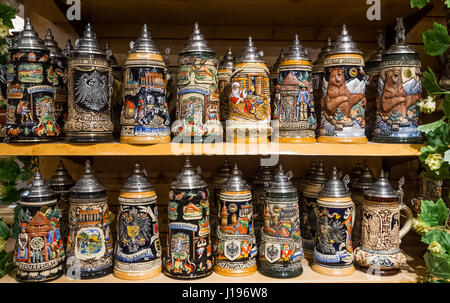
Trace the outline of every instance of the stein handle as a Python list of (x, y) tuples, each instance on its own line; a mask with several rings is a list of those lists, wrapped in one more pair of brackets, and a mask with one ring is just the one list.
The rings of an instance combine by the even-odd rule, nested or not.
[(405, 234), (411, 229), (412, 225), (412, 221), (413, 217), (411, 209), (403, 203), (401, 204), (400, 205), (400, 211), (404, 210), (406, 214), (406, 221), (403, 227), (400, 229), (399, 234), (399, 239), (402, 239)]

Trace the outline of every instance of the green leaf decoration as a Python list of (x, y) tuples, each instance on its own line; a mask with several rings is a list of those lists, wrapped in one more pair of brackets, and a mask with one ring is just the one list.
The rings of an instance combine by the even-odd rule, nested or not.
[(443, 93), (445, 93), (443, 89), (437, 83), (435, 75), (433, 71), (429, 66), (427, 71), (423, 72), (423, 86), (429, 95)]
[(5, 240), (9, 239), (10, 235), (10, 230), (6, 223), (0, 220), (0, 238), (3, 238)]
[(443, 107), (444, 113), (445, 116), (450, 117), (450, 94), (446, 94), (444, 99), (442, 103)]
[(429, 55), (436, 56), (440, 55), (445, 52), (450, 45), (450, 37), (447, 30), (447, 27), (441, 24), (434, 22), (433, 29), (426, 30), (422, 35), (423, 36), (424, 46), (425, 50)]
[(450, 0), (446, 0), (445, 3), (448, 9), (449, 7), (450, 9)]
[(421, 212), (418, 216), (420, 220), (432, 227), (436, 226), (440, 224), (444, 223), (447, 218), (449, 210), (446, 206), (442, 199), (440, 199), (435, 203), (430, 200), (422, 200), (421, 205)]
[(440, 119), (440, 120), (430, 123), (419, 126), (418, 129), (426, 134), (432, 131), (433, 131), (445, 123), (444, 119)]
[(432, 255), (431, 253), (427, 252), (426, 252), (424, 256), (425, 263), (427, 268), (431, 275), (432, 275), (440, 279), (450, 279), (450, 255)]
[(443, 161), (450, 163), (450, 149), (448, 150), (444, 153)]
[(449, 253), (450, 251), (450, 235), (447, 231), (438, 229), (432, 229), (422, 235), (422, 242), (426, 244), (430, 244), (434, 242), (435, 241), (439, 243), (442, 247), (442, 254)]
[(410, 3), (411, 8), (415, 8), (416, 7), (420, 9), (421, 9), (431, 0), (411, 0)]
[(10, 159), (1, 159), (0, 162), (0, 180), (6, 181), (9, 182), (13, 182), (16, 180), (16, 176), (20, 173), (20, 169), (18, 165), (14, 160)]

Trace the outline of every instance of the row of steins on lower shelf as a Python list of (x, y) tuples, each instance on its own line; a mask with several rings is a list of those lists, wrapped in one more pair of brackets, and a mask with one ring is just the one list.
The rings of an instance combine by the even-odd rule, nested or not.
[[(236, 163), (232, 168), (227, 159), (216, 175), (211, 206), (207, 183), (202, 180), (201, 171), (193, 167), (188, 158), (183, 167), (169, 189), (168, 216), (168, 230), (166, 252), (163, 256), (159, 237), (157, 199), (154, 188), (148, 180), (146, 171), (137, 161), (120, 192), (117, 219), (117, 237), (114, 248), (110, 227), (114, 217), (108, 208), (107, 192), (94, 173), (91, 162), (87, 160), (81, 177), (75, 183), (61, 160), (54, 174), (47, 183), (38, 170), (21, 199), (19, 221), (21, 229), (15, 248), (15, 259), (18, 266), (17, 277), (18, 281), (45, 281), (55, 279), (65, 274), (73, 279), (89, 279), (112, 274), (121, 279), (135, 280), (151, 278), (161, 273), (176, 279), (194, 279), (208, 276), (214, 271), (219, 274), (230, 276), (250, 275), (258, 270), (263, 275), (279, 278), (291, 278), (301, 275), (303, 270), (301, 261), (305, 252), (312, 253), (314, 261), (312, 269), (320, 274), (340, 276), (349, 275), (355, 271), (354, 260), (368, 273), (383, 275), (395, 274), (406, 264), (406, 258), (400, 250), (400, 240), (411, 226), (411, 211), (403, 203), (402, 178), (397, 192), (393, 189), (387, 177), (382, 171), (377, 181), (368, 168), (357, 164), (350, 175), (343, 176), (335, 167), (327, 178), (322, 161), (313, 161), (306, 176), (296, 184), (292, 180), (292, 171), (285, 172), (282, 167), (261, 166), (250, 187)], [(400, 230), (400, 209), (405, 209), (408, 220)], [(360, 245), (354, 250), (354, 241)]]

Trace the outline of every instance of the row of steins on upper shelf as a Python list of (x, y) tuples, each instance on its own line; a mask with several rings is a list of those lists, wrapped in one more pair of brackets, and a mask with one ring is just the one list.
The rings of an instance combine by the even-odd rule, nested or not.
[[(419, 56), (406, 42), (402, 18), (397, 18), (396, 43), (384, 52), (382, 35), (380, 35), (376, 54), (364, 63), (363, 55), (344, 26), (333, 44), (330, 38), (314, 64), (296, 36), (287, 53), (282, 52), (279, 59), (272, 69), (267, 68), (262, 52), (257, 50), (251, 38), (238, 56), (234, 57), (230, 49), (220, 63), (196, 23), (193, 31), (179, 55), (175, 89), (167, 91), (168, 80), (166, 58), (156, 47), (145, 24), (137, 41), (132, 42), (122, 70), (109, 49), (100, 48), (91, 24), (87, 25), (83, 36), (77, 40), (73, 49), (69, 44), (63, 53), (49, 31), (44, 40), (40, 39), (27, 18), (23, 32), (19, 33), (10, 49), (7, 70), (7, 101), (5, 133), (7, 142), (46, 142), (60, 138), (75, 142), (104, 142), (113, 140), (114, 133), (123, 143), (144, 144), (171, 142), (208, 142), (225, 139), (235, 142), (267, 142), (270, 135), (281, 142), (296, 143), (324, 142), (366, 143), (369, 139), (378, 142), (416, 143), (423, 139), (418, 129), (419, 111), (418, 106), (422, 89)], [(169, 114), (168, 95), (174, 95), (175, 119)]]
[[(20, 281), (45, 281), (59, 278), (65, 273), (69, 278), (78, 279), (98, 278), (112, 273), (120, 279), (135, 280), (152, 278), (162, 273), (174, 279), (195, 279), (209, 276), (213, 272), (229, 276), (246, 276), (258, 271), (264, 275), (277, 278), (299, 277), (303, 271), (302, 261), (305, 253), (313, 254), (312, 270), (324, 275), (344, 276), (354, 274), (356, 261), (362, 270), (375, 275), (390, 275), (398, 273), (407, 260), (399, 248), (400, 240), (411, 226), (411, 211), (402, 203), (404, 178), (399, 184), (399, 189), (395, 192), (383, 171), (377, 181), (369, 169), (357, 165), (352, 171), (352, 177), (340, 175), (335, 167), (328, 177), (322, 161), (313, 161), (307, 175), (296, 185), (292, 180), (292, 172), (285, 172), (281, 164), (277, 167), (261, 166), (252, 184), (247, 183), (235, 162), (233, 169), (227, 160), (215, 176), (213, 196), (209, 195), (207, 183), (202, 179), (201, 172), (186, 159), (184, 166), (170, 186), (168, 194), (167, 216), (164, 223), (169, 229), (166, 245), (160, 244), (157, 199), (153, 185), (148, 180), (146, 170), (137, 162), (120, 191), (118, 212), (115, 217), (108, 209), (108, 196), (105, 188), (97, 179), (90, 160), (86, 161), (84, 171), (76, 183), (61, 162), (47, 184), (38, 170), (22, 197), (19, 206), (20, 231), (14, 254), (18, 269), (16, 277)], [(400, 230), (400, 209), (406, 209), (407, 220)], [(113, 241), (110, 227), (116, 217), (117, 239)]]

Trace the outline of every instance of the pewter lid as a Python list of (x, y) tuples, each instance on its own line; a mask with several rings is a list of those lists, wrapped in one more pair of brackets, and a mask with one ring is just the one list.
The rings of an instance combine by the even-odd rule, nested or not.
[(253, 182), (253, 186), (256, 188), (257, 187), (268, 187), (273, 179), (273, 171), (271, 166), (263, 166), (261, 164)]
[(222, 60), (219, 65), (219, 69), (233, 69), (234, 65), (235, 57), (232, 52), (231, 47), (229, 47), (227, 52), (224, 56)]
[(347, 186), (349, 179), (348, 175), (347, 175), (341, 180), (339, 179), (338, 174), (336, 167), (333, 167), (333, 169), (331, 177), (327, 183), (325, 185), (322, 191), (319, 195), (321, 196), (319, 197), (330, 197), (335, 198), (346, 197), (350, 195), (350, 193), (347, 187)]
[(80, 55), (98, 55), (105, 56), (106, 58), (106, 54), (99, 45), (96, 36), (95, 32), (94, 32), (90, 23), (88, 23), (85, 28), (84, 35), (80, 38), (76, 40), (75, 45), (75, 49), (73, 50), (73, 54), (75, 55), (79, 54)]
[(52, 200), (57, 198), (57, 193), (51, 189), (40, 173), (39, 167), (30, 183), (21, 195), (21, 202), (39, 202)]
[(298, 36), (296, 33), (293, 43), (289, 48), (289, 52), (288, 53), (286, 57), (285, 55), (285, 60), (304, 60), (311, 61), (308, 57), (308, 53), (306, 49), (304, 49), (300, 42), (298, 38)]
[(219, 170), (217, 177), (220, 178), (229, 178), (227, 177), (231, 174), (232, 170), (231, 166), (228, 160), (229, 159), (225, 159), (223, 165)]
[(309, 181), (314, 184), (319, 184), (323, 185), (328, 181), (327, 176), (324, 170), (324, 166), (322, 160), (320, 160), (318, 165), (316, 165), (316, 168), (310, 178)]
[(311, 178), (313, 175), (317, 166), (318, 166), (318, 162), (317, 164), (316, 160), (312, 160), (314, 161), (311, 161), (310, 166), (307, 171), (305, 177), (306, 180), (312, 179)]
[(133, 193), (146, 192), (154, 190), (153, 186), (151, 185), (146, 176), (146, 172), (142, 168), (139, 162), (137, 160), (134, 164), (134, 168), (132, 173), (130, 177), (128, 177), (122, 189), (121, 188), (121, 193)]
[(297, 193), (297, 189), (295, 188), (290, 180), (292, 177), (292, 171), (285, 173), (281, 164), (279, 164), (273, 177), (273, 179), (270, 183), (270, 185), (266, 191), (268, 192), (266, 193), (290, 193), (294, 192)]
[(405, 28), (403, 22), (403, 18), (401, 17), (397, 17), (397, 20), (395, 28), (396, 35), (395, 38), (395, 43), (389, 47), (390, 48), (383, 53), (383, 59), (385, 55), (399, 54), (410, 54), (417, 55), (417, 51), (416, 53), (410, 46), (405, 43)]
[(63, 55), (67, 57), (71, 57), (72, 56), (73, 48), (72, 44), (71, 39), (68, 39), (66, 43), (66, 45), (63, 51)]
[(380, 174), (380, 178), (367, 190), (364, 191), (364, 195), (373, 197), (386, 198), (398, 198), (398, 192), (394, 191), (387, 177), (387, 174), (382, 170)]
[[(379, 31), (377, 41), (377, 50), (366, 62), (366, 68), (376, 67), (377, 64), (378, 65), (379, 65), (382, 59), (382, 56), (385, 49), (385, 45), (384, 38), (382, 32), (383, 31)], [(371, 66), (374, 65), (375, 65), (375, 66)]]
[(106, 43), (105, 46), (105, 52), (107, 56), (107, 60), (110, 66), (114, 68), (119, 67), (120, 67), (109, 45), (109, 43)]
[(353, 179), (351, 185), (352, 189), (362, 189), (360, 190), (369, 189), (376, 181), (371, 171), (368, 166), (366, 166), (363, 173), (356, 179), (353, 182)]
[(327, 55), (331, 52), (333, 44), (330, 36), (328, 39), (326, 43), (322, 48), (320, 53), (319, 53), (318, 57), (314, 63), (314, 64), (318, 65), (317, 64), (323, 63)]
[(50, 51), (50, 57), (62, 58), (65, 56), (64, 55), (61, 49), (58, 45), (53, 36), (52, 33), (51, 29), (48, 29), (47, 33), (44, 40), (43, 39), (44, 44)]
[(203, 181), (199, 173), (197, 173), (190, 162), (189, 158), (186, 159), (184, 166), (179, 174), (172, 183), (171, 186), (174, 189), (189, 189), (202, 188), (207, 186), (206, 182)]
[(329, 53), (328, 55), (337, 54), (363, 54), (363, 52), (357, 48), (357, 44), (352, 40), (352, 36), (350, 36), (345, 24), (344, 24), (342, 28), (341, 34), (337, 37), (337, 39), (333, 44), (332, 49)]
[(68, 172), (64, 165), (62, 160), (60, 160), (58, 164), (57, 168), (50, 179), (49, 178), (49, 183), (50, 187), (55, 188), (53, 187), (71, 186), (75, 184), (75, 180), (72, 177)]
[(285, 58), (285, 54), (284, 49), (281, 49), (278, 57), (272, 68), (272, 71), (278, 72), (278, 67), (279, 69), (280, 64)]
[(105, 191), (105, 187), (99, 182), (96, 176), (92, 167), (91, 162), (90, 160), (86, 160), (83, 173), (79, 179), (76, 183), (71, 189), (71, 193), (93, 193)]
[(262, 60), (263, 55), (264, 57), (264, 53), (262, 50), (258, 51), (256, 47), (254, 46), (251, 35), (248, 40), (247, 46), (243, 49), (239, 57), (238, 62), (240, 63), (255, 62), (264, 63), (264, 60)]
[(245, 179), (243, 179), (243, 175), (241, 171), (238, 168), (237, 163), (235, 163), (234, 167), (230, 176), (223, 185), (221, 189), (221, 190), (226, 191), (236, 192), (241, 191), (247, 191), (252, 189), (250, 187), (247, 183)]
[(210, 53), (214, 55), (215, 55), (214, 51), (209, 47), (208, 43), (203, 34), (202, 35), (199, 29), (199, 28), (197, 21), (194, 25), (194, 30), (193, 32), (185, 44), (183, 50), (178, 54), (182, 54), (194, 52), (201, 52)]
[(141, 33), (139, 37), (136, 41), (131, 41), (130, 44), (130, 49), (127, 53), (148, 53), (161, 54), (155, 45), (154, 42), (151, 37), (151, 33), (148, 31), (148, 27), (147, 24), (144, 24)]
[(364, 170), (360, 163), (358, 161), (355, 166), (352, 170), (350, 174), (351, 180), (356, 180), (363, 174)]
[(49, 50), (45, 45), (43, 41), (39, 37), (39, 36), (32, 26), (29, 18), (26, 18), (23, 30), (22, 30), (14, 40), (12, 45), (11, 50), (23, 49), (24, 50)]

